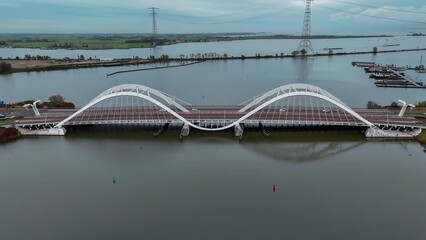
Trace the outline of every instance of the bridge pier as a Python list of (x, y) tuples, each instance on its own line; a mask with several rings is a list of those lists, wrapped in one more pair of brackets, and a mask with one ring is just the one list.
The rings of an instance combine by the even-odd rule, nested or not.
[(236, 137), (240, 139), (242, 139), (244, 131), (244, 129), (240, 124), (236, 124), (234, 128), (234, 132), (235, 136)]
[(67, 132), (65, 128), (46, 128), (40, 129), (38, 128), (34, 130), (32, 129), (30, 129), (18, 127), (19, 132), (24, 136), (64, 136), (66, 133)]
[(269, 137), (270, 135), (266, 130), (264, 127), (263, 123), (260, 122), (259, 125), (261, 129), (262, 133), (265, 137)]
[(170, 123), (167, 123), (163, 125), (157, 132), (153, 133), (154, 136), (159, 136), (169, 127)]
[(182, 128), (180, 135), (180, 138), (187, 137), (190, 133), (190, 126), (186, 123), (185, 123)]
[(411, 131), (401, 131), (395, 130), (389, 129), (391, 130), (383, 130), (377, 127), (371, 127), (365, 132), (365, 136), (368, 138), (413, 138), (420, 134), (423, 130), (419, 128), (418, 129), (414, 129)]

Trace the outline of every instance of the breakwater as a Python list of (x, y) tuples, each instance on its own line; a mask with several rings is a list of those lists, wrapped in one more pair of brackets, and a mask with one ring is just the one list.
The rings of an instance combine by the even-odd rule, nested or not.
[[(103, 61), (95, 60), (58, 64), (53, 64), (45, 66), (32, 66), (21, 68), (12, 68), (9, 73), (27, 72), (53, 71), (86, 68), (109, 67), (141, 65), (163, 63), (169, 63), (178, 62), (182, 64), (173, 67), (187, 66), (186, 62), (192, 62), (197, 63), (205, 61), (217, 61), (240, 60), (278, 59), (283, 58), (293, 58), (316, 57), (324, 57), (352, 55), (379, 54), (404, 52), (425, 51), (426, 48), (415, 48), (413, 49), (385, 50), (369, 51), (347, 52), (337, 52), (321, 53), (302, 55), (283, 54), (267, 55), (263, 55), (247, 56), (243, 55), (237, 56), (229, 56), (225, 54), (221, 56), (205, 57), (173, 58), (163, 57), (159, 58), (139, 59), (128, 58), (116, 59), (109, 61)], [(157, 66), (151, 69), (158, 69)]]
[(15, 128), (0, 128), (0, 143), (1, 143), (13, 140), (19, 138), (21, 135), (19, 131)]

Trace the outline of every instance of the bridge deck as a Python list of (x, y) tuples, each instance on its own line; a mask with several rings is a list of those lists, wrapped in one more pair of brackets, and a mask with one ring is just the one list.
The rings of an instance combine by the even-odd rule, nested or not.
[[(334, 125), (357, 126), (365, 126), (365, 124), (352, 116), (340, 110), (325, 110), (321, 108), (313, 109), (299, 109), (297, 108), (291, 109), (274, 108), (267, 111), (258, 112), (242, 122), (245, 123), (272, 123), (287, 125), (299, 124), (310, 125)], [(105, 109), (101, 111), (93, 111), (78, 117), (65, 125), (115, 124), (118, 123), (124, 124), (141, 123), (165, 123), (182, 122), (176, 117), (161, 109), (137, 109), (128, 107), (124, 108)], [(190, 108), (190, 113), (179, 112), (180, 116), (193, 123), (200, 124), (212, 123), (225, 125), (236, 121), (248, 112), (239, 113), (240, 106), (196, 106)], [(353, 109), (360, 115), (371, 122), (378, 125), (411, 126), (419, 126), (423, 124), (413, 117), (398, 117), (396, 112), (390, 111), (386, 109)], [(18, 126), (45, 125), (58, 123), (75, 113), (78, 109), (72, 110), (48, 110), (42, 111), (42, 116), (32, 116), (27, 114), (31, 112), (21, 112), (16, 115), (23, 117), (13, 122)]]

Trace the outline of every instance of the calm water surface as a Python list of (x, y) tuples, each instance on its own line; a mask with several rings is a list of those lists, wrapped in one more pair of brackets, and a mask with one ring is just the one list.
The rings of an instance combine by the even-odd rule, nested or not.
[[(277, 39), (279, 40), (251, 40), (239, 41), (217, 42), (193, 43), (187, 43), (165, 46), (155, 49), (142, 48), (136, 49), (102, 50), (56, 50), (34, 49), (20, 49), (0, 48), (0, 57), (7, 58), (14, 58), (18, 56), (22, 58), (27, 54), (36, 55), (46, 55), (55, 58), (65, 58), (63, 57), (77, 58), (80, 54), (86, 57), (99, 58), (131, 58), (135, 56), (145, 58), (151, 55), (161, 56), (162, 54), (166, 54), (172, 57), (180, 57), (181, 54), (188, 55), (202, 53), (200, 54), (209, 53), (227, 54), (230, 56), (241, 56), (239, 55), (253, 56), (256, 54), (269, 55), (273, 55), (282, 53), (289, 54), (298, 46), (300, 40)], [(329, 52), (323, 48), (344, 48), (340, 50), (336, 52), (367, 51), (372, 51), (373, 47), (377, 47), (382, 50), (406, 49), (419, 47), (422, 48), (426, 47), (426, 43), (423, 37), (401, 36), (396, 36), (391, 38), (366, 38), (344, 39), (318, 39), (312, 40), (315, 52), (324, 53)], [(382, 45), (391, 45), (394, 44), (400, 44), (400, 46), (391, 46), (385, 47)]]
[[(425, 101), (426, 92), (424, 89), (397, 89), (377, 88), (361, 68), (351, 66), (351, 61), (373, 61), (384, 64), (410, 65), (415, 66), (420, 60), (421, 52), (406, 52), (408, 53), (389, 54), (322, 57), (303, 59), (281, 59), (217, 61), (203, 63), (186, 67), (120, 74), (109, 77), (105, 75), (115, 71), (139, 68), (135, 66), (127, 67), (101, 68), (46, 72), (21, 73), (10, 75), (0, 76), (0, 97), (9, 102), (14, 102), (30, 99), (40, 99), (46, 101), (51, 95), (60, 94), (80, 107), (84, 105), (106, 89), (120, 84), (131, 83), (141, 84), (170, 94), (195, 105), (204, 104), (230, 105), (241, 103), (253, 97), (277, 87), (292, 83), (306, 83), (316, 85), (325, 89), (352, 107), (365, 107), (367, 102), (371, 100), (384, 105), (402, 99), (411, 102)], [(426, 75), (408, 71), (407, 74), (426, 83)], [(142, 68), (147, 66), (138, 66)]]
[[(1, 192), (0, 239), (299, 239), (425, 239), (426, 209), (425, 205), (426, 157), (422, 146), (415, 142), (367, 142), (360, 133), (307, 133), (297, 134), (273, 133), (271, 138), (263, 138), (260, 132), (249, 132), (241, 143), (234, 139), (231, 133), (207, 134), (196, 132), (182, 142), (178, 141), (178, 132), (169, 132), (155, 139), (149, 132), (133, 129), (116, 129), (103, 131), (86, 129), (71, 133), (64, 138), (52, 137), (27, 138), (0, 146), (0, 186)], [(279, 187), (275, 193), (270, 188), (274, 183)], [(111, 183), (114, 176), (117, 184)]]

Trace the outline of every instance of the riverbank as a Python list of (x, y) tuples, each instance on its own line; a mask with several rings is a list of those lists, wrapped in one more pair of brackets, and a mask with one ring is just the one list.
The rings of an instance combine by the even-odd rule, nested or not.
[[(74, 50), (100, 50), (121, 49), (144, 48), (148, 48), (152, 47), (152, 39), (151, 34), (0, 34), (0, 47), (13, 48), (27, 48), (53, 50), (61, 49)], [(155, 42), (157, 46), (163, 46), (182, 43), (209, 42), (223, 42), (230, 41), (253, 40), (286, 39), (301, 39), (301, 35), (279, 34), (249, 33), (202, 33), (200, 34), (158, 34)], [(312, 35), (310, 39), (337, 39), (360, 38), (390, 38), (395, 37), (392, 35)]]
[(107, 61), (103, 61), (99, 60), (89, 60), (77, 61), (73, 62), (59, 63), (55, 60), (51, 61), (43, 61), (45, 60), (38, 61), (30, 60), (31, 64), (26, 64), (26, 60), (17, 60), (5, 61), (12, 65), (12, 69), (9, 73), (30, 72), (53, 71), (62, 70), (79, 69), (86, 68), (111, 67), (133, 65), (148, 64), (158, 62), (157, 60), (150, 60), (128, 59), (119, 59)]
[(0, 143), (1, 143), (14, 140), (19, 138), (21, 137), (21, 133), (15, 128), (0, 128)]
[(417, 136), (416, 137), (417, 140), (424, 144), (426, 144), (426, 131), (423, 131), (422, 133)]
[(167, 55), (163, 55), (159, 57), (150, 56), (145, 59), (139, 58), (128, 58), (104, 60), (99, 59), (79, 60), (67, 59), (67, 61), (63, 61), (62, 59), (40, 60), (4, 60), (12, 65), (12, 69), (6, 74), (24, 72), (31, 72), (50, 71), (76, 69), (85, 68), (108, 67), (139, 65), (162, 63), (167, 63), (178, 62), (185, 66), (189, 62), (211, 61), (244, 60), (253, 60), (278, 58), (276, 59), (289, 58), (314, 57), (326, 57), (352, 55), (377, 54), (390, 53), (421, 51), (425, 51), (426, 48), (416, 48), (414, 49), (385, 50), (354, 52), (334, 52), (310, 54), (304, 56), (298, 55), (279, 53), (272, 55), (263, 55), (247, 56), (243, 55), (237, 56), (229, 56), (226, 54), (221, 55), (217, 54), (199, 54), (189, 57), (171, 58)]

